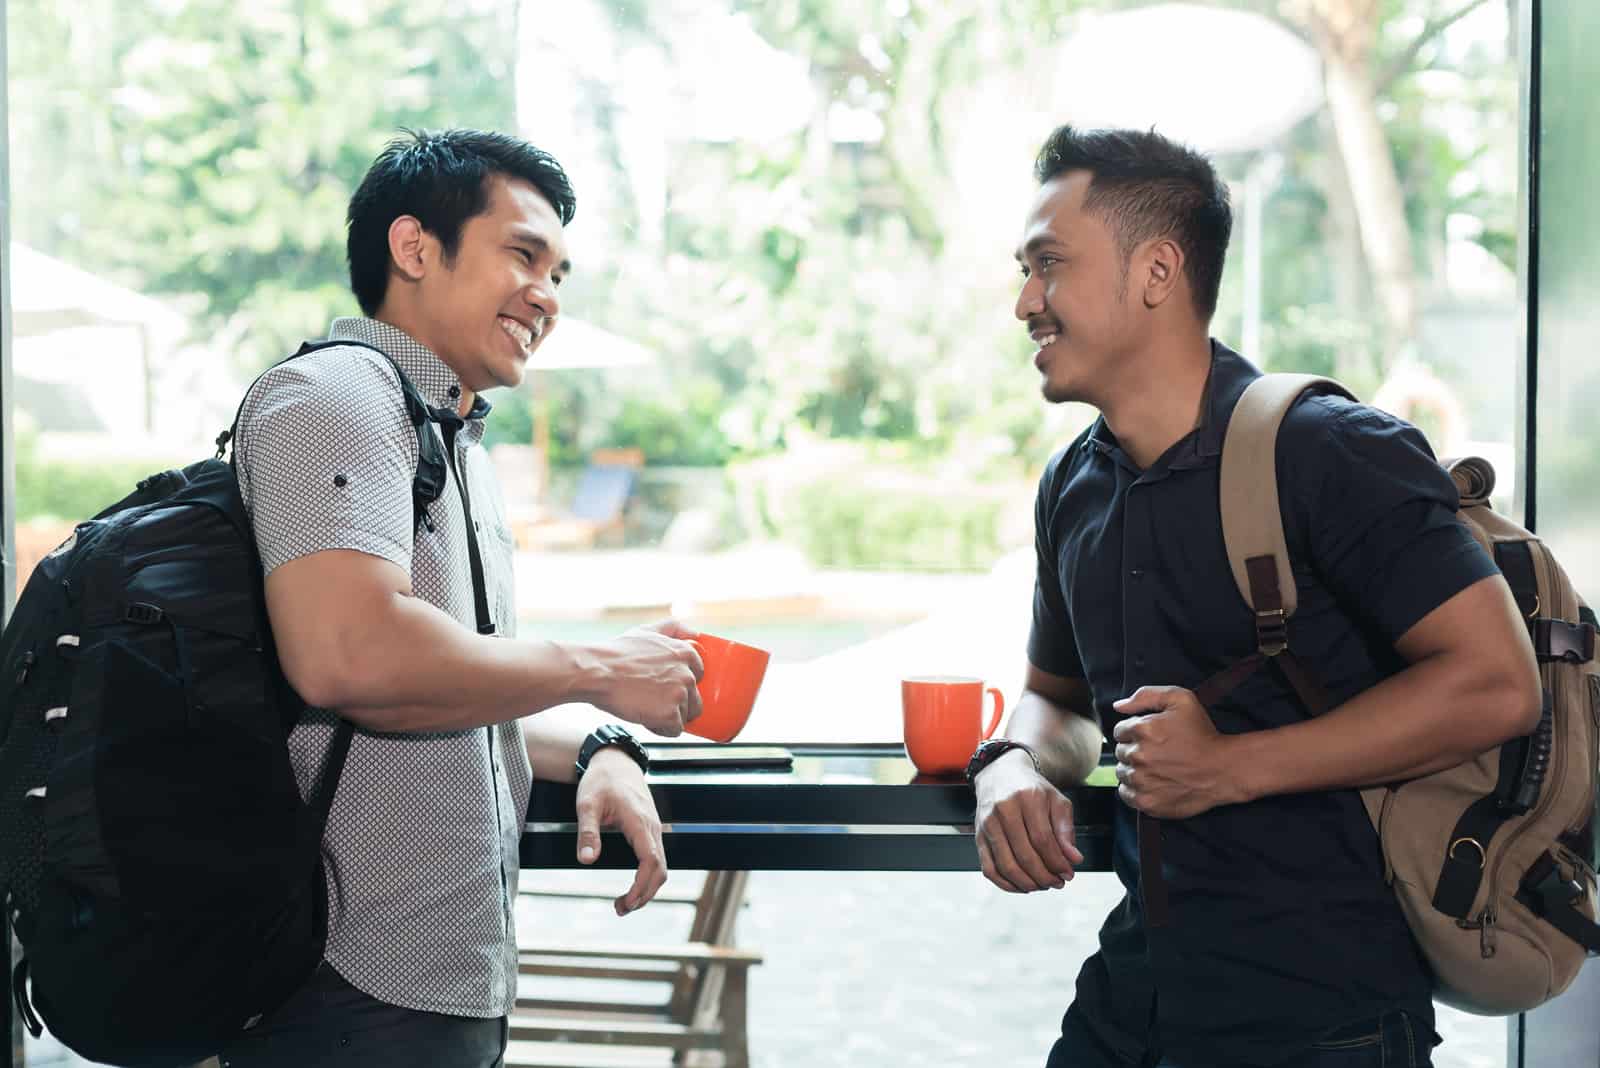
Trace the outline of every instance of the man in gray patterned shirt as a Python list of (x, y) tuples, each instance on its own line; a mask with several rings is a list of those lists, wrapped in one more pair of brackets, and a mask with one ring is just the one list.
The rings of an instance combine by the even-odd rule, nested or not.
[[(639, 766), (622, 745), (602, 745), (580, 771), (574, 764), (593, 723), (534, 715), (557, 704), (582, 703), (671, 737), (698, 713), (700, 663), (688, 630), (671, 621), (592, 645), (514, 638), (512, 544), (481, 442), (486, 388), (520, 384), (527, 362), (559, 315), (558, 287), (570, 269), (564, 234), (575, 204), (567, 176), (551, 156), (511, 136), (453, 129), (398, 138), (376, 160), (349, 204), (350, 281), (365, 316), (335, 320), (329, 339), (364, 343), (326, 347), (272, 369), (246, 398), (236, 444), (239, 479), (263, 558), (268, 608), (284, 671), (311, 708), (289, 740), (302, 791), (316, 780), (341, 717), (356, 729), (324, 837), (330, 931), (323, 965), (303, 989), (221, 1054), (224, 1065), (498, 1065), (517, 985), (513, 907), (530, 778), (579, 780), (579, 860), (595, 859), (601, 826), (617, 826), (641, 860), (632, 886), (615, 901), (619, 916), (646, 904), (666, 879), (659, 820)], [(463, 423), (443, 433), (451, 480), (418, 526), (410, 493), (419, 449), (393, 367), (367, 344), (389, 355), (431, 405), (458, 413)], [(478, 624), (471, 573), (480, 567), (494, 634)], [(469, 559), (469, 521), (481, 552)]]

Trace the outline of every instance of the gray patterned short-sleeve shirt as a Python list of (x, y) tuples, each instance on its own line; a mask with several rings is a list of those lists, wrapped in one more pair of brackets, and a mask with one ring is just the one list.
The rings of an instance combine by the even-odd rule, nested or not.
[[(532, 776), (517, 720), (492, 727), (436, 733), (355, 733), (323, 841), (329, 900), (327, 959), (350, 984), (380, 1000), (411, 1009), (476, 1017), (508, 1014), (516, 993), (516, 952), (512, 909), (517, 887), (519, 838)], [(472, 629), (475, 615), (462, 501), (454, 477), (428, 511), (431, 528), (414, 524), (411, 488), (418, 446), (393, 369), (379, 354), (358, 346), (335, 345), (269, 370), (245, 401), (236, 442), (239, 481), (267, 573), (286, 562), (327, 549), (357, 550), (391, 561), (410, 573), (413, 593)], [(491, 615), (501, 636), (514, 634), (512, 547), (494, 477), (481, 447), (483, 420), (473, 417), (457, 435), (454, 467), (465, 478), (481, 551)], [(456, 374), (431, 351), (391, 325), (363, 317), (335, 320), (328, 337), (374, 344), (394, 359), (430, 405), (458, 410), (462, 386)], [(318, 779), (337, 720), (332, 710), (309, 710), (290, 738), (291, 754), (303, 794)]]

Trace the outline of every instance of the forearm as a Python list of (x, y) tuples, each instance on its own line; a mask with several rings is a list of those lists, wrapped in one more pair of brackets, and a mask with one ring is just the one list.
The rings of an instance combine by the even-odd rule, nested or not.
[(1372, 786), (1415, 778), (1454, 766), (1520, 733), (1525, 727), (1525, 691), (1512, 679), (1461, 654), (1443, 654), (1425, 658), (1323, 715), (1280, 728), (1230, 736), (1229, 766), (1235, 770), (1246, 799), (1285, 793)]
[(1024, 690), (1008, 722), (1005, 737), (1027, 744), (1033, 750), (1041, 773), (1052, 783), (1062, 788), (1081, 784), (1098, 765), (1103, 738), (1100, 726), (1087, 702), (1063, 705), (1053, 702), (1033, 690)]
[(540, 715), (527, 717), (521, 722), (524, 740), (535, 780), (551, 782), (572, 782), (576, 780), (575, 764), (580, 747), (589, 733), (604, 722), (615, 722), (590, 705), (568, 705), (551, 709)]
[(386, 592), (360, 613), (352, 613), (320, 655), (312, 692), (302, 694), (309, 702), (333, 708), (365, 728), (405, 732), (465, 729), (507, 720), (568, 702), (583, 700), (590, 694), (597, 667), (583, 646), (477, 635), (432, 605), (413, 596)]

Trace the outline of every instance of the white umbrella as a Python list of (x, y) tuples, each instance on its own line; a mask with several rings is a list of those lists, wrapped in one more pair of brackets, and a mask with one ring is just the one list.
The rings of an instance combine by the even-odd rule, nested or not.
[(180, 335), (186, 326), (184, 316), (167, 305), (13, 240), (10, 247), (13, 328), (15, 337), (27, 337), (82, 326), (132, 326), (160, 335)]
[[(657, 355), (650, 348), (582, 320), (563, 315), (554, 330), (540, 344), (528, 366), (530, 372), (575, 369), (603, 369), (654, 365)], [(549, 393), (534, 386), (536, 393), (533, 405), (534, 441), (538, 455), (538, 488), (548, 487), (550, 414)], [(526, 378), (532, 386), (535, 377), (531, 372)]]
[(559, 318), (556, 328), (541, 343), (529, 365), (532, 370), (549, 370), (587, 368), (605, 368), (649, 365), (655, 362), (657, 355), (648, 347), (579, 319), (564, 315)]

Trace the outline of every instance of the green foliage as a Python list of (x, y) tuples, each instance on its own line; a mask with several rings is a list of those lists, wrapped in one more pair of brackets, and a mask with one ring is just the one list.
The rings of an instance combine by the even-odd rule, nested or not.
[(401, 127), (475, 126), (513, 128), (514, 2), (476, 3), (470, 11), (403, 0), (268, 0), (241, 5), (229, 0), (74, 0), (16, 0), (8, 6), (12, 71), (13, 225), (16, 238), (154, 294), (204, 295), (199, 330), (229, 336), (246, 369), (258, 368), (324, 331), (333, 316), (357, 311), (346, 286), (344, 218), (349, 197), (373, 157)]
[(132, 492), (140, 479), (157, 469), (149, 464), (125, 461), (117, 463), (81, 462), (41, 459), (35, 434), (19, 427), (15, 435), (16, 518), (18, 522), (44, 518), (78, 521), (89, 518)]
[(828, 478), (803, 486), (796, 493), (779, 533), (802, 548), (814, 565), (821, 567), (909, 570), (987, 570), (1001, 554), (999, 526), (1004, 503), (991, 497), (979, 498), (941, 490), (884, 489)]
[[(975, 100), (1047, 87), (1051, 49), (1087, 12), (1140, 5), (1130, 0), (949, 0), (876, 5), (833, 0), (726, 0), (774, 50), (805, 57), (819, 106), (813, 123), (789, 135), (726, 144), (673, 137), (664, 142), (665, 205), (658, 238), (635, 239), (649, 207), (636, 197), (625, 96), (605, 72), (580, 72), (581, 129), (603, 169), (578, 191), (585, 221), (600, 203), (614, 239), (597, 243), (587, 221), (572, 236), (579, 271), (563, 293), (569, 312), (630, 336), (656, 353), (659, 375), (540, 371), (532, 389), (497, 394), (489, 441), (530, 442), (539, 411), (548, 412), (552, 466), (579, 465), (596, 446), (639, 446), (652, 464), (715, 465), (823, 437), (903, 444), (905, 457), (933, 457), (999, 441), (1012, 474), (1039, 464), (1053, 447), (1023, 331), (1010, 314), (1017, 284), (1009, 252), (1025, 205), (960, 179), (975, 150), (1013, 157), (1022, 185), (1043, 127), (1015, 145), (962, 137)], [(510, 0), (264, 0), (241, 6), (229, 0), (11, 0), (13, 230), (20, 239), (149, 292), (187, 297), (200, 305), (199, 327), (255, 368), (355, 306), (345, 287), (343, 215), (348, 196), (371, 158), (400, 125), (514, 128), (515, 19), (547, 7)], [(1513, 69), (1506, 52), (1478, 47), (1459, 54), (1413, 35), (1467, 0), (1385, 0), (1374, 68), (1392, 72), (1375, 101), (1400, 178), (1420, 276), (1436, 278), (1445, 218), (1462, 213), (1482, 222), (1481, 243), (1505, 262), (1515, 261), (1513, 190), (1510, 165), (1493, 157), (1515, 119)], [(1307, 120), (1275, 147), (1283, 165), (1264, 209), (1262, 353), (1247, 353), (1276, 367), (1335, 373), (1369, 397), (1382, 376), (1382, 322), (1326, 115)], [(954, 505), (847, 491), (837, 479), (819, 485), (804, 536), (819, 560), (975, 566), (990, 549), (982, 502)], [(677, 8), (635, 0), (594, 0), (593, 32), (611, 34), (617, 55), (644, 56), (672, 71)], [(1242, 331), (1239, 229), (1214, 332), (1233, 342)], [(880, 126), (881, 137), (835, 141), (826, 118), (837, 107)], [(1219, 159), (1238, 196), (1249, 158)], [(1283, 18), (1292, 5), (1273, 0), (1229, 3)]]
[(503, 443), (527, 444), (533, 441), (534, 421), (532, 402), (527, 392), (523, 390), (502, 390), (489, 394), (486, 399), (492, 404), (492, 409), (485, 421), (483, 444), (487, 447)]
[(650, 464), (669, 466), (721, 466), (732, 457), (732, 449), (717, 423), (723, 404), (722, 392), (713, 383), (702, 381), (687, 390), (664, 399), (630, 395), (624, 398), (620, 412), (606, 429), (604, 444), (608, 446), (641, 448)]

